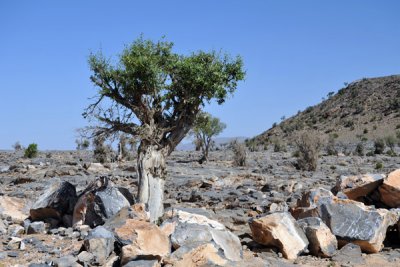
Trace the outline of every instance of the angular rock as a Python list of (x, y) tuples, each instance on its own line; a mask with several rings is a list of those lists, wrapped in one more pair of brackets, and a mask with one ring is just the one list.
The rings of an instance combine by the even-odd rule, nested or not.
[(390, 173), (387, 178), (383, 181), (383, 184), (379, 187), (379, 191), (381, 196), (381, 201), (388, 206), (394, 208), (400, 208), (400, 169), (399, 169)]
[(175, 267), (184, 267), (216, 266), (237, 266), (230, 262), (225, 258), (218, 253), (218, 249), (215, 244), (211, 243), (205, 243), (203, 244), (194, 244), (183, 246), (176, 250), (166, 262), (170, 264)]
[(1, 215), (5, 217), (11, 217), (14, 222), (21, 222), (26, 219), (29, 215), (25, 210), (25, 202), (23, 199), (15, 197), (4, 196), (0, 196), (0, 215)]
[(339, 263), (344, 265), (347, 266), (350, 264), (351, 266), (356, 265), (360, 265), (364, 264), (364, 260), (362, 257), (361, 249), (358, 245), (350, 243), (347, 244), (341, 248), (335, 256), (333, 256), (332, 260)]
[(27, 234), (33, 234), (46, 233), (47, 229), (46, 224), (42, 221), (38, 221), (30, 223), (27, 230)]
[(7, 228), (3, 221), (3, 220), (0, 219), (0, 234), (6, 234), (7, 232)]
[(105, 172), (110, 170), (106, 168), (100, 163), (90, 163), (90, 164), (85, 166), (87, 170), (87, 171), (92, 172), (100, 173)]
[(55, 267), (80, 267), (83, 266), (77, 263), (77, 259), (71, 255), (70, 255), (54, 259), (53, 262)]
[(330, 228), (333, 234), (339, 239), (359, 245), (363, 251), (371, 253), (379, 252), (383, 247), (383, 242), (386, 236), (387, 229), (390, 225), (394, 225), (398, 221), (398, 217), (386, 209), (376, 209), (355, 201), (335, 199), (330, 203), (325, 203), (321, 205), (321, 218)]
[(249, 222), (250, 227), (252, 232), (253, 240), (260, 244), (268, 246), (275, 246), (280, 250), (285, 258), (290, 259), (296, 259), (299, 254), (306, 251), (309, 243), (305, 234), (301, 228), (298, 225), (294, 218), (289, 213), (281, 212), (267, 215), (258, 219), (254, 219)]
[(383, 209), (376, 209), (371, 206), (366, 206), (362, 203), (347, 199), (342, 199), (332, 196), (327, 196), (324, 192), (322, 196), (313, 191), (314, 196), (311, 201), (300, 202), (300, 204), (304, 204), (307, 206), (295, 208), (299, 218), (310, 217), (319, 217), (330, 228), (332, 233), (337, 237), (338, 241), (345, 242), (351, 242), (360, 246), (363, 251), (371, 253), (379, 252), (382, 248), (388, 226), (393, 225), (398, 221), (399, 214)]
[(161, 227), (163, 228), (170, 223), (176, 224), (173, 226), (169, 225), (170, 229), (165, 232), (171, 232), (171, 240), (172, 244), (175, 249), (195, 243), (200, 244), (213, 244), (217, 250), (220, 250), (224, 253), (222, 254), (227, 260), (234, 261), (241, 261), (243, 253), (240, 241), (238, 237), (228, 230), (227, 230), (225, 226), (218, 222), (210, 219), (203, 215), (188, 212), (184, 210), (176, 209), (169, 209), (164, 215), (165, 221)]
[(91, 253), (94, 257), (91, 263), (101, 265), (105, 264), (107, 259), (110, 255), (114, 249), (114, 243), (115, 239), (113, 233), (101, 226), (96, 227), (96, 228), (89, 232), (89, 235), (85, 238), (84, 243), (84, 247), (87, 252)]
[(58, 179), (54, 179), (52, 184), (50, 185), (33, 205), (30, 211), (30, 216), (32, 220), (37, 221), (44, 220), (48, 218), (53, 218), (61, 221), (63, 214), (71, 213), (74, 207), (77, 198), (76, 194), (76, 190), (74, 186), (68, 182), (62, 181)]
[(89, 185), (80, 196), (74, 208), (73, 217), (72, 221), (73, 225), (87, 224), (93, 227), (104, 224), (105, 221), (118, 213), (122, 208), (131, 206), (129, 201), (111, 181), (109, 181), (107, 177), (101, 177), (89, 184)]
[(117, 239), (124, 244), (129, 244), (122, 247), (121, 263), (124, 264), (130, 261), (145, 257), (146, 258), (160, 259), (169, 255), (171, 248), (169, 238), (154, 224), (148, 222), (132, 219), (127, 219), (125, 224), (119, 227), (114, 230)]
[(312, 255), (322, 257), (331, 257), (337, 252), (338, 245), (336, 237), (332, 234), (330, 230), (326, 225), (320, 218), (316, 217), (309, 217), (297, 221), (298, 225), (302, 228), (306, 235), (309, 242), (309, 249)]
[(381, 174), (364, 174), (366, 175), (348, 176), (341, 176), (337, 181), (335, 188), (336, 193), (342, 191), (349, 199), (356, 200), (360, 200), (364, 197), (368, 195), (380, 186), (383, 182), (385, 175)]

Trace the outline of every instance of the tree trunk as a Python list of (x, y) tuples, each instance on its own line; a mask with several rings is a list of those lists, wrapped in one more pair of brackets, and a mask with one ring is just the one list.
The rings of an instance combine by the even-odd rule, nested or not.
[(138, 202), (146, 204), (147, 208), (150, 213), (150, 221), (153, 222), (157, 221), (163, 214), (164, 189), (166, 173), (166, 167), (165, 160), (167, 153), (163, 150), (154, 145), (147, 145), (141, 144), (138, 153), (138, 176), (139, 180), (138, 197)]

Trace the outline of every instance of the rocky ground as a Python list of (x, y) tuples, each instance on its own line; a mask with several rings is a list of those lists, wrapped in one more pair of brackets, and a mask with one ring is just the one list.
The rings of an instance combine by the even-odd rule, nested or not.
[[(156, 266), (160, 263), (171, 266), (178, 262), (175, 257), (179, 257), (182, 265), (188, 252), (192, 258), (196, 255), (189, 251), (177, 256), (178, 247), (191, 247), (172, 240), (172, 249), (175, 255), (170, 257), (170, 244), (166, 252), (159, 252), (158, 257), (151, 259), (145, 255), (130, 262), (126, 255), (132, 255), (132, 242), (118, 246), (112, 245), (108, 252), (101, 253), (92, 248), (98, 245), (89, 240), (100, 231), (104, 242), (121, 242), (120, 227), (125, 229), (131, 224), (144, 231), (136, 230), (134, 240), (146, 239), (144, 233), (153, 233), (152, 238), (162, 232), (168, 236), (176, 230), (169, 230), (171, 223), (183, 228), (187, 214), (203, 214), (210, 220), (205, 223), (203, 217), (195, 215), (189, 217), (204, 229), (212, 229), (220, 231), (226, 240), (231, 232), (240, 239), (241, 251), (237, 255), (220, 243), (214, 234), (209, 244), (201, 248), (203, 254), (214, 255), (205, 262), (198, 260), (199, 265), (209, 266), (212, 261), (213, 265), (240, 266), (400, 266), (400, 241), (397, 228), (389, 227), (389, 232), (384, 242), (385, 247), (377, 253), (365, 253), (363, 245), (352, 247), (348, 245), (328, 256), (313, 256), (304, 249), (291, 258), (280, 244), (273, 246), (263, 244), (252, 232), (249, 224), (255, 226), (254, 222), (268, 214), (285, 214), (296, 209), (298, 201), (309, 191), (316, 188), (330, 189), (335, 186), (339, 177), (343, 175), (349, 176), (370, 173), (386, 175), (400, 167), (399, 157), (380, 155), (368, 157), (350, 156), (321, 156), (317, 172), (303, 172), (296, 169), (292, 152), (274, 152), (270, 150), (262, 152), (249, 152), (247, 167), (233, 167), (231, 151), (219, 151), (211, 152), (210, 161), (206, 164), (200, 165), (197, 161), (201, 156), (195, 152), (175, 152), (168, 158), (168, 175), (165, 192), (165, 207), (180, 209), (186, 213), (172, 213), (165, 217), (164, 223), (159, 227), (149, 223), (142, 224), (133, 208), (133, 215), (127, 215), (122, 223), (113, 225), (114, 221), (104, 220), (105, 228), (96, 227), (95, 231), (84, 225), (77, 227), (71, 227), (72, 215), (60, 216), (59, 220), (43, 219), (38, 214), (35, 222), (26, 219), (38, 204), (38, 199), (45, 194), (51, 184), (67, 181), (75, 187), (78, 196), (98, 176), (105, 176), (114, 186), (128, 189), (132, 195), (136, 195), (138, 185), (135, 162), (110, 163), (102, 165), (92, 164), (91, 152), (77, 151), (56, 151), (42, 152), (36, 159), (24, 159), (21, 152), (0, 152), (0, 266), (89, 266), (93, 265), (108, 266), (117, 266), (121, 264), (121, 258), (125, 256), (126, 266)], [(375, 165), (380, 161), (384, 167), (377, 170)], [(116, 238), (106, 236), (110, 232), (115, 234)], [(241, 253), (240, 261), (233, 261)], [(339, 249), (345, 244), (339, 242)]]

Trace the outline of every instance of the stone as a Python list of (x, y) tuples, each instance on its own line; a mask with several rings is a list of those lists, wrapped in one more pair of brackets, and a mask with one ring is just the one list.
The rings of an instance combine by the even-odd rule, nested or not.
[(27, 234), (33, 234), (46, 233), (47, 229), (46, 224), (42, 221), (38, 221), (30, 223), (28, 227)]
[(184, 267), (217, 266), (236, 266), (230, 263), (227, 259), (223, 257), (218, 253), (218, 249), (215, 244), (211, 243), (206, 243), (204, 244), (192, 244), (187, 246), (183, 246), (178, 249), (172, 254), (170, 258), (164, 261), (175, 267)]
[(25, 220), (29, 215), (25, 210), (25, 206), (26, 204), (24, 200), (20, 198), (7, 196), (0, 196), (0, 214), (4, 217), (11, 217), (14, 222), (21, 222)]
[(351, 242), (359, 245), (364, 252), (373, 253), (379, 252), (383, 246), (383, 242), (386, 236), (386, 232), (388, 227), (395, 224), (399, 218), (399, 214), (395, 212), (384, 209), (376, 209), (372, 206), (367, 206), (362, 203), (353, 200), (345, 199), (340, 199), (334, 196), (330, 196), (321, 190), (309, 192), (308, 196), (314, 195), (306, 201), (299, 202), (305, 206), (296, 208), (296, 212), (303, 212), (297, 214), (299, 218), (310, 217), (319, 217), (330, 229), (332, 233), (337, 237), (338, 241), (344, 243)]
[(322, 257), (332, 257), (336, 253), (338, 246), (337, 240), (335, 236), (331, 232), (331, 231), (321, 219), (317, 217), (309, 217), (297, 221), (298, 225), (303, 229), (309, 242), (309, 249), (312, 255)]
[(158, 261), (159, 260), (137, 260), (135, 261), (131, 261), (124, 265), (122, 266), (127, 267), (159, 267), (161, 266)]
[(364, 260), (362, 257), (362, 252), (360, 246), (356, 245), (357, 244), (348, 243), (340, 249), (336, 255), (332, 257), (332, 260), (341, 264), (347, 266), (350, 264), (351, 266), (356, 265), (360, 265), (364, 264)]
[(3, 221), (3, 220), (0, 219), (0, 234), (6, 234), (7, 232), (7, 228)]
[(381, 196), (381, 202), (382, 202), (388, 206), (394, 208), (400, 208), (400, 169), (397, 169), (389, 174), (387, 178), (383, 181), (383, 184), (379, 187), (379, 191)]
[(124, 264), (130, 261), (145, 257), (148, 258), (153, 258), (160, 259), (169, 255), (171, 250), (170, 242), (168, 236), (163, 233), (157, 225), (148, 222), (132, 219), (127, 219), (125, 224), (115, 229), (114, 231), (117, 238), (123, 244), (129, 244), (122, 247), (121, 264)]
[(114, 250), (114, 240), (115, 242), (114, 234), (105, 228), (101, 226), (97, 226), (96, 228), (89, 232), (88, 236), (85, 239), (83, 244), (86, 251), (93, 255), (93, 258), (91, 262), (93, 264), (101, 265), (105, 264), (107, 259)]
[(92, 261), (94, 257), (93, 254), (90, 253), (86, 251), (81, 251), (83, 252), (79, 253), (77, 257), (79, 262), (88, 264)]
[(73, 256), (71, 255), (67, 255), (69, 256), (64, 256), (59, 258), (53, 259), (54, 266), (57, 267), (80, 267), (83, 266), (77, 263), (77, 259)]
[(79, 198), (74, 208), (72, 223), (74, 225), (86, 224), (92, 227), (103, 224), (110, 218), (117, 214), (122, 208), (130, 206), (130, 202), (110, 180), (106, 177), (98, 177), (96, 180), (89, 184)]
[(25, 232), (25, 228), (19, 225), (15, 224), (8, 226), (8, 234), (12, 236), (20, 236), (24, 234)]
[(334, 189), (337, 193), (341, 191), (350, 199), (360, 201), (364, 197), (368, 195), (380, 186), (383, 182), (385, 175), (381, 174), (364, 174), (366, 175), (346, 176), (342, 176), (338, 179)]
[(268, 246), (273, 246), (278, 248), (285, 258), (291, 260), (296, 259), (299, 254), (306, 252), (309, 243), (305, 234), (301, 228), (298, 225), (294, 218), (288, 212), (280, 212), (267, 215), (258, 219), (252, 219), (249, 223), (252, 234), (253, 240), (260, 244)]
[[(223, 256), (225, 260), (234, 261), (241, 261), (243, 253), (241, 244), (239, 238), (231, 232), (222, 224), (205, 216), (208, 213), (203, 210), (202, 214), (191, 213), (182, 209), (171, 209), (166, 211), (163, 217), (165, 220), (161, 228), (165, 227), (166, 231), (171, 233), (171, 239), (172, 245), (175, 249), (195, 243), (200, 244), (213, 244), (217, 250), (221, 250)], [(175, 223), (174, 225), (170, 225), (168, 231), (166, 225), (171, 223)]]
[(87, 170), (87, 171), (91, 172), (100, 173), (109, 171), (110, 170), (106, 168), (100, 163), (91, 163), (85, 166)]
[(359, 245), (364, 252), (373, 253), (379, 252), (383, 247), (383, 242), (386, 236), (387, 228), (398, 221), (398, 216), (385, 209), (375, 209), (374, 207), (366, 206), (362, 203), (350, 200), (334, 199), (329, 203), (323, 203), (320, 208), (320, 217), (330, 228), (333, 234), (340, 240), (353, 243)]
[(71, 213), (75, 204), (77, 198), (76, 191), (74, 186), (68, 182), (58, 179), (54, 179), (52, 184), (47, 188), (45, 189), (43, 194), (39, 198), (33, 205), (30, 211), (30, 216), (33, 221), (44, 220), (48, 218), (53, 218), (58, 220), (62, 220), (62, 216), (65, 214)]

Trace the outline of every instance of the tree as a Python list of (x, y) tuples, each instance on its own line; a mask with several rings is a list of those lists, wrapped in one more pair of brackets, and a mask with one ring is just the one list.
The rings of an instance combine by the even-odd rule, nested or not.
[(203, 112), (199, 112), (194, 123), (193, 132), (195, 139), (195, 144), (200, 146), (203, 155), (199, 162), (208, 161), (209, 150), (211, 146), (213, 137), (218, 135), (226, 128), (226, 124), (221, 122), (219, 118), (213, 117), (209, 113)]
[(228, 56), (214, 51), (210, 52), (201, 51), (187, 55), (180, 55), (172, 51), (173, 43), (169, 42), (164, 39), (154, 42), (140, 37), (130, 45), (126, 47), (118, 58), (118, 62), (112, 62), (99, 53), (90, 55), (89, 64), (92, 71), (91, 80), (98, 89), (95, 102), (88, 106), (84, 113), (84, 117), (97, 119), (100, 125), (90, 127), (96, 135), (108, 135), (122, 132), (139, 137), (140, 141), (137, 157), (139, 185), (137, 198), (139, 202), (145, 203), (150, 213), (151, 220), (155, 221), (163, 214), (163, 196), (166, 173), (166, 158), (175, 148), (186, 135), (193, 125), (197, 115), (202, 107), (213, 100), (220, 104), (224, 103), (228, 96), (236, 90), (238, 81), (243, 80), (245, 75), (241, 58), (237, 57), (233, 59)]

